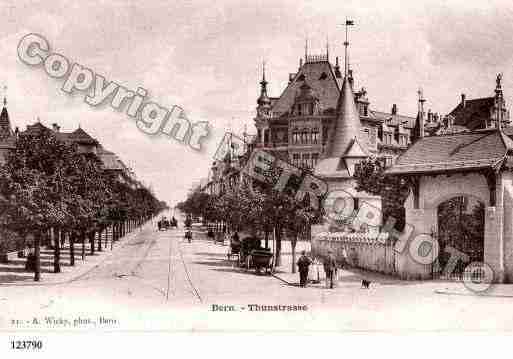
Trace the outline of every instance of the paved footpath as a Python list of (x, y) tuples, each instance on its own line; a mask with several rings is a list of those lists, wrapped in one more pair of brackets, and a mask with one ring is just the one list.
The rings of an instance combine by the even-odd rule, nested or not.
[[(285, 246), (284, 263), (276, 277), (256, 274), (239, 269), (226, 258), (227, 246), (212, 243), (196, 228), (192, 243), (187, 243), (182, 228), (159, 232), (147, 225), (142, 231), (137, 230), (118, 244), (112, 252), (108, 251), (96, 256), (90, 264), (84, 263), (73, 269), (67, 268), (58, 280), (50, 279), (54, 274), (44, 273), (43, 282), (49, 285), (19, 285), (16, 281), (0, 286), (0, 330), (141, 330), (202, 331), (206, 330), (341, 331), (351, 330), (364, 331), (394, 330), (403, 331), (490, 330), (494, 329), (509, 330), (513, 329), (513, 316), (509, 315), (513, 299), (506, 296), (473, 296), (458, 283), (424, 282), (405, 282), (388, 277), (345, 269), (336, 289), (330, 290), (321, 285), (298, 288), (298, 274), (290, 274), (290, 262), (289, 249)], [(264, 306), (292, 305), (307, 307), (305, 311), (254, 311), (255, 305)], [(359, 288), (362, 276), (373, 281), (369, 290)], [(509, 286), (499, 286), (501, 293), (513, 292)]]

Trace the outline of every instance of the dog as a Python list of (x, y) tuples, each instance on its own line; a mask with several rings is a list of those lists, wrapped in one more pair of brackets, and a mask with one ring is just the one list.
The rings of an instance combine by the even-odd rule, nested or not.
[(362, 279), (361, 286), (361, 288), (369, 289), (369, 287), (371, 283), (371, 281), (364, 279)]

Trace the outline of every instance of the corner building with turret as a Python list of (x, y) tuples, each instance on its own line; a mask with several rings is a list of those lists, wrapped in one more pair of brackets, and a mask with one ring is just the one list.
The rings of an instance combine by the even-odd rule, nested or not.
[[(268, 83), (265, 76), (265, 68), (260, 83), (260, 95), (257, 100), (255, 123), (257, 131), (255, 147), (266, 150), (298, 167), (313, 170), (320, 160), (330, 155), (330, 150), (339, 151), (343, 143), (338, 143), (341, 133), (347, 133), (351, 140), (356, 136), (360, 145), (369, 153), (382, 158), (388, 164), (392, 164), (394, 158), (408, 147), (411, 142), (416, 118), (399, 114), (397, 106), (393, 104), (389, 113), (372, 109), (365, 87), (355, 91), (353, 74), (350, 69), (346, 76), (340, 70), (338, 57), (334, 65), (329, 62), (329, 53), (322, 55), (306, 55), (301, 60), (297, 72), (289, 74), (289, 81), (287, 86), (279, 97), (268, 96), (267, 87)], [(348, 102), (354, 102), (356, 110), (353, 121), (346, 123), (340, 106), (344, 101), (344, 94)], [(346, 77), (346, 91), (342, 88)]]

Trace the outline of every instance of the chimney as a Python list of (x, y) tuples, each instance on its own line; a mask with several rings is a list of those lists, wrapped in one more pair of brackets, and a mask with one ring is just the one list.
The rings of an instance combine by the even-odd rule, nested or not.
[(391, 114), (393, 115), (397, 115), (397, 105), (395, 104), (393, 104)]
[(462, 93), (461, 96), (461, 104), (464, 109), (466, 105), (466, 97), (464, 93)]
[(19, 134), (19, 127), (16, 127), (15, 130), (14, 134), (17, 138)]
[(335, 77), (338, 78), (342, 78), (342, 73), (341, 75), (339, 64), (339, 59), (337, 55), (336, 60), (336, 64), (334, 69), (335, 71)]
[(53, 123), (52, 126), (53, 131), (57, 133), (60, 131), (60, 127), (57, 123)]

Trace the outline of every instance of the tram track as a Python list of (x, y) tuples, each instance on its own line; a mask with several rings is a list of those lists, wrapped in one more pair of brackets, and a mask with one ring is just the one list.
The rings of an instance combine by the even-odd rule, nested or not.
[(198, 300), (203, 304), (203, 300), (198, 290), (194, 284), (193, 283), (188, 269), (184, 259), (183, 257), (183, 253), (179, 246), (178, 250), (182, 264), (183, 264), (184, 270), (186, 277), (188, 283), (191, 288), (193, 293)]
[[(169, 248), (168, 267), (167, 284), (167, 288), (165, 293), (166, 301), (170, 300), (169, 299), (169, 295), (171, 288), (171, 281), (176, 278), (173, 268), (172, 251), (173, 242), (173, 238), (169, 238)], [(175, 296), (176, 292), (176, 284), (175, 287), (172, 292), (172, 295)]]

